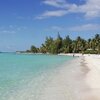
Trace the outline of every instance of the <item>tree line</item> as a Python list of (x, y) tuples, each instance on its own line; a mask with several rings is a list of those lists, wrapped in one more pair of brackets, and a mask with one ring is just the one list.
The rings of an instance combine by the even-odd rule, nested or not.
[(95, 54), (100, 54), (100, 34), (96, 34), (93, 38), (89, 38), (88, 40), (84, 39), (79, 36), (74, 40), (72, 40), (69, 36), (68, 34), (65, 38), (63, 38), (61, 37), (59, 33), (56, 39), (54, 39), (51, 37), (46, 37), (45, 42), (40, 46), (42, 47), (38, 48), (33, 45), (31, 46), (30, 50), (25, 51), (27, 52), (36, 53), (48, 53), (52, 54), (65, 53), (83, 53), (88, 54), (86, 53)]

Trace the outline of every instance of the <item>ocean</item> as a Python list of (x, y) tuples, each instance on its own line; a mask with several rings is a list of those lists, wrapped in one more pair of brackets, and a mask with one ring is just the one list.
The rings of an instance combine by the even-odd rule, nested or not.
[(0, 53), (0, 100), (41, 100), (40, 97), (42, 96), (40, 96), (47, 83), (47, 81), (50, 81), (50, 75), (53, 75), (54, 71), (67, 61), (71, 60), (74, 58), (70, 56), (66, 56), (48, 55), (30, 54), (25, 54), (7, 53)]

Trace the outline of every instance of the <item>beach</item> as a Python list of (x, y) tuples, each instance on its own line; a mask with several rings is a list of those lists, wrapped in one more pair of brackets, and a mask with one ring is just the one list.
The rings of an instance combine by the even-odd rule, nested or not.
[[(100, 91), (100, 67), (99, 69), (100, 61), (100, 56), (98, 55), (87, 55), (77, 54), (73, 57), (72, 58), (73, 54), (69, 54), (64, 56), (64, 54), (59, 56), (55, 55), (27, 55), (5, 54), (1, 54), (1, 58), (4, 60), (0, 62), (2, 65), (0, 71), (1, 71), (0, 76), (1, 77), (0, 84), (0, 100), (7, 100), (5, 99), (12, 100), (100, 100), (100, 95), (99, 97)], [(9, 56), (9, 60), (6, 61), (7, 58)], [(6, 65), (5, 61), (8, 63)]]
[(1, 12), (0, 19), (0, 100), (100, 100), (100, 0), (0, 0), (0, 14)]
[(91, 92), (95, 98), (95, 99), (92, 100), (100, 100), (100, 94), (99, 96), (100, 92), (100, 54), (99, 56), (97, 55), (92, 55), (88, 56), (85, 56), (85, 58), (86, 62), (85, 60), (87, 67), (88, 65), (89, 71), (86, 76), (86, 81), (88, 85), (91, 89), (92, 91)]
[(100, 68), (99, 69), (100, 61), (100, 57), (97, 55), (85, 55), (83, 56), (79, 55), (81, 56), (77, 58), (64, 64), (64, 65), (55, 71), (55, 73), (51, 79), (47, 84), (48, 84), (45, 88), (41, 94), (41, 100), (100, 100)]

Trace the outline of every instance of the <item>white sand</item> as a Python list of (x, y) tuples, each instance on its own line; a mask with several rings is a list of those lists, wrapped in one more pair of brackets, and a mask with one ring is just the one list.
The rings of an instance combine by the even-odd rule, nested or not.
[(40, 96), (40, 99), (38, 100), (100, 100), (100, 68), (100, 60), (99, 56), (94, 55), (92, 56), (84, 55), (84, 56), (77, 58), (76, 59), (65, 64), (61, 67), (57, 69), (56, 70), (54, 74), (52, 74), (51, 78), (44, 89)]
[(61, 53), (57, 55), (68, 56), (74, 56), (72, 55), (76, 56), (80, 56), (79, 57), (83, 55), (80, 53), (68, 53), (64, 54), (66, 53)]
[(87, 65), (90, 70), (87, 75), (86, 77), (86, 81), (88, 85), (91, 89), (93, 91), (91, 91), (93, 95), (94, 95), (96, 99), (94, 100), (100, 100), (100, 56), (96, 55), (91, 55), (89, 56), (85, 56), (85, 58)]

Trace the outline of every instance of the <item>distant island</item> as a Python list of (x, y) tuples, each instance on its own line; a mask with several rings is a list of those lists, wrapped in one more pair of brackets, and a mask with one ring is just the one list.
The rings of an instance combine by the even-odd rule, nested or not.
[(17, 51), (17, 53), (42, 53), (46, 54), (44, 53), (48, 54), (46, 53), (52, 54), (67, 53), (75, 53), (90, 54), (100, 54), (100, 34), (96, 34), (93, 38), (89, 38), (88, 40), (84, 39), (79, 36), (74, 40), (72, 40), (69, 36), (69, 35), (64, 38), (61, 37), (59, 33), (58, 34), (58, 35), (56, 39), (54, 39), (51, 37), (46, 37), (46, 39), (44, 43), (42, 44), (40, 48), (35, 47), (37, 46), (32, 45), (29, 50), (23, 51)]

